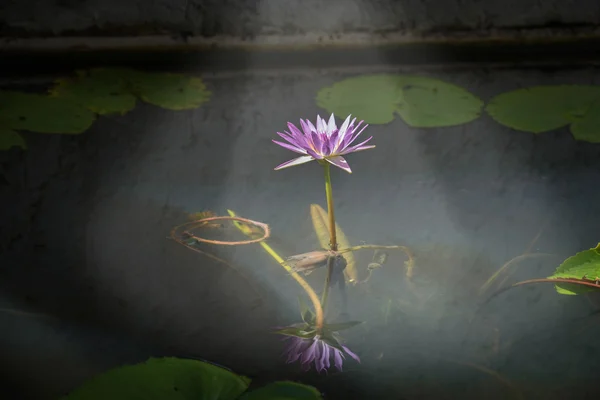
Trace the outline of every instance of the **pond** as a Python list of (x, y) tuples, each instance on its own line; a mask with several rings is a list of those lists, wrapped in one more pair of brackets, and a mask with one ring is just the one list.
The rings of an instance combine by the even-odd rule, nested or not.
[[(597, 246), (600, 211), (600, 147), (589, 140), (575, 140), (567, 122), (539, 133), (522, 132), (500, 123), (483, 110), (453, 126), (413, 127), (397, 113), (382, 124), (375, 116), (384, 107), (369, 83), (340, 97), (345, 103), (336, 119), (338, 128), (350, 111), (360, 119), (375, 118), (361, 135), (377, 147), (346, 156), (353, 174), (332, 166), (331, 176), (336, 222), (348, 245), (404, 246), (386, 251), (387, 258), (375, 266), (373, 249), (353, 252), (353, 282), (331, 288), (326, 318), (364, 322), (341, 333), (345, 345), (360, 357), (360, 364), (347, 355), (341, 372), (332, 367), (326, 374), (302, 370), (300, 362), (286, 363), (282, 339), (273, 329), (300, 322), (298, 298), (311, 302), (295, 279), (258, 243), (230, 246), (172, 240), (171, 229), (197, 218), (234, 214), (269, 225), (271, 235), (266, 242), (283, 258), (322, 249), (329, 238), (320, 241), (312, 219), (328, 218), (323, 169), (316, 161), (280, 170), (273, 169), (295, 155), (272, 142), (290, 121), (300, 128), (299, 119), (329, 118), (332, 111), (316, 100), (319, 91), (350, 78), (380, 74), (427, 77), (460, 87), (487, 104), (498, 94), (538, 85), (598, 85), (599, 75), (594, 67), (557, 68), (367, 65), (355, 67), (213, 70), (186, 73), (200, 78), (210, 94), (193, 106), (160, 107), (149, 94), (124, 113), (101, 113), (82, 134), (49, 134), (17, 129), (27, 148), (13, 147), (0, 153), (2, 199), (1, 304), (3, 374), (8, 388), (24, 398), (53, 399), (69, 392), (89, 378), (112, 368), (162, 356), (208, 360), (252, 379), (252, 387), (283, 379), (313, 385), (329, 399), (465, 399), (586, 398), (595, 389), (600, 298), (595, 291), (575, 296), (559, 295), (553, 284), (525, 285), (498, 292), (521, 280), (549, 277), (568, 256)], [(60, 77), (76, 76), (70, 72), (2, 81), (5, 90), (43, 93)], [(248, 239), (226, 219), (194, 232), (200, 237), (232, 242)], [(328, 270), (325, 266), (303, 277), (319, 296)], [(45, 115), (43, 124), (52, 125), (53, 115)], [(437, 110), (456, 105), (439, 103)]]

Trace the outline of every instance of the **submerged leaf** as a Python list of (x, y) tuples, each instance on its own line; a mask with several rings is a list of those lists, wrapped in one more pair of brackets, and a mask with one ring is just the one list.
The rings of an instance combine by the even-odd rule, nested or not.
[(77, 78), (57, 79), (57, 85), (50, 90), (51, 96), (64, 99), (70, 100), (79, 104), (94, 112), (102, 115), (109, 114), (118, 113), (122, 115), (132, 110), (136, 104), (136, 98), (131, 92), (129, 82), (130, 77), (134, 72), (133, 70), (117, 68), (98, 68), (87, 71), (77, 71)]
[(326, 324), (326, 329), (330, 331), (335, 332), (352, 328), (363, 323), (363, 321), (347, 321), (349, 322), (330, 324)]
[[(566, 259), (557, 269), (554, 274), (548, 277), (549, 279), (560, 278), (582, 279), (595, 280), (600, 276), (600, 242), (596, 247), (591, 249), (580, 252)], [(554, 286), (559, 294), (574, 295), (596, 290), (587, 286), (563, 283), (558, 283)]]
[(223, 368), (205, 362), (187, 359), (169, 358), (152, 358), (144, 363), (119, 367), (93, 378), (62, 399), (67, 400), (126, 400), (135, 399), (156, 400), (182, 399), (196, 400), (201, 399), (230, 400), (237, 399), (248, 388), (250, 380)]
[(294, 324), (299, 326), (291, 326), (287, 327), (274, 331), (275, 334), (279, 334), (287, 336), (292, 336), (301, 338), (306, 339), (313, 338), (316, 334), (316, 330), (312, 328), (309, 324)]
[[(329, 234), (329, 225), (328, 214), (322, 207), (317, 204), (310, 204), (310, 211), (313, 227), (322, 248), (329, 248), (329, 243), (330, 239)], [(356, 263), (354, 256), (352, 252), (348, 252), (343, 255), (347, 262), (346, 268), (344, 270), (344, 274), (349, 282), (356, 282), (358, 277), (355, 265)], [(336, 223), (336, 233), (338, 245), (338, 250), (351, 247), (347, 238), (337, 222)]]
[(180, 74), (168, 73), (158, 73), (136, 72), (130, 76), (135, 93), (144, 101), (171, 110), (182, 110), (195, 108), (207, 102), (211, 96), (211, 92), (207, 90), (201, 79)]
[(557, 85), (555, 86), (538, 86), (520, 89), (501, 94), (492, 99), (486, 108), (488, 114), (499, 123), (517, 130), (534, 133), (540, 133), (554, 130), (572, 124), (571, 130), (576, 139), (594, 142), (599, 141), (594, 124), (594, 109), (590, 108), (600, 97), (600, 86), (568, 85)]
[(285, 381), (271, 383), (265, 386), (246, 393), (239, 400), (321, 400), (322, 397), (318, 390), (314, 387), (298, 383)]
[(7, 150), (13, 147), (19, 147), (23, 149), (27, 148), (26, 142), (20, 134), (12, 130), (4, 128), (0, 128), (0, 150)]
[(483, 106), (483, 101), (466, 90), (458, 86), (437, 79), (417, 76), (394, 74), (376, 74), (349, 78), (322, 89), (317, 93), (317, 105), (341, 118), (345, 118), (348, 114), (352, 114), (370, 124), (385, 124), (391, 122), (394, 118), (394, 113), (398, 113), (409, 126), (422, 128), (452, 126), (467, 123), (479, 117)]
[(79, 105), (67, 100), (43, 95), (8, 91), (0, 91), (0, 125), (17, 130), (25, 130), (42, 133), (71, 134), (79, 134), (88, 129), (94, 122), (95, 116), (92, 112)]

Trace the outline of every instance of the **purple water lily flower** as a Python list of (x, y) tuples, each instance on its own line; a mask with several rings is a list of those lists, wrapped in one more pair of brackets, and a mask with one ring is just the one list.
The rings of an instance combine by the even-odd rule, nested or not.
[[(330, 361), (332, 356), (336, 368), (340, 371), (342, 371), (343, 360), (345, 357), (343, 352), (336, 348), (326, 343), (317, 336), (307, 339), (294, 336), (287, 336), (282, 340), (291, 340), (284, 353), (287, 357), (287, 363), (291, 363), (300, 360), (303, 371), (309, 371), (313, 362), (314, 362), (317, 372), (325, 371), (331, 367)], [(360, 363), (360, 358), (345, 346), (341, 345), (342, 350)]]
[(350, 120), (351, 116), (347, 117), (338, 130), (333, 113), (328, 122), (317, 115), (316, 127), (308, 120), (300, 120), (302, 132), (292, 123), (288, 122), (289, 131), (276, 133), (289, 143), (285, 143), (273, 140), (273, 142), (289, 150), (303, 155), (284, 163), (274, 168), (277, 170), (309, 162), (313, 160), (324, 160), (350, 173), (352, 172), (347, 162), (342, 156), (351, 153), (369, 149), (376, 147), (375, 145), (364, 145), (372, 139), (371, 137), (357, 145), (350, 146), (366, 128), (367, 124), (361, 127), (362, 121), (355, 125), (356, 118)]

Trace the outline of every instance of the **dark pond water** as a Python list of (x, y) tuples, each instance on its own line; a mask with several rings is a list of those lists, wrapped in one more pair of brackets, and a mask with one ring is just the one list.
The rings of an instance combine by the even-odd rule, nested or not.
[[(598, 296), (559, 296), (551, 285), (516, 287), (483, 305), (477, 290), (502, 264), (524, 252), (539, 234), (530, 251), (556, 254), (556, 259), (525, 259), (504, 283), (550, 275), (561, 260), (578, 251), (595, 246), (600, 238), (600, 146), (574, 141), (567, 128), (539, 135), (515, 132), (484, 116), (464, 126), (439, 129), (411, 129), (399, 118), (387, 125), (368, 127), (378, 148), (347, 157), (355, 173), (332, 172), (338, 222), (352, 244), (368, 243), (409, 245), (416, 257), (414, 285), (407, 283), (402, 254), (391, 252), (388, 264), (376, 271), (368, 283), (348, 288), (350, 315), (367, 323), (344, 334), (349, 346), (363, 359), (361, 365), (347, 360), (344, 373), (303, 373), (297, 364), (286, 365), (282, 356), (283, 344), (269, 329), (297, 321), (297, 297), (303, 292), (258, 245), (204, 248), (235, 266), (230, 269), (167, 238), (172, 227), (186, 221), (188, 213), (209, 210), (225, 216), (228, 208), (243, 216), (268, 223), (274, 232), (273, 246), (285, 257), (319, 248), (309, 216), (310, 203), (325, 204), (322, 172), (315, 163), (276, 172), (272, 169), (292, 155), (270, 142), (287, 122), (326, 114), (313, 101), (317, 90), (349, 76), (375, 70), (248, 71), (241, 73), (206, 73), (202, 76), (213, 95), (210, 102), (195, 110), (175, 112), (141, 104), (125, 116), (100, 117), (88, 132), (78, 136), (25, 134), (30, 149), (0, 152), (0, 187), (2, 202), (1, 300), (3, 307), (39, 314), (0, 313), (0, 344), (2, 377), (17, 398), (53, 399), (108, 368), (158, 355), (173, 355), (211, 360), (252, 378), (258, 384), (278, 379), (292, 379), (317, 386), (328, 398), (443, 399), (596, 398), (599, 318), (590, 314), (600, 306)], [(498, 93), (525, 86), (567, 83), (596, 84), (600, 79), (597, 69), (552, 70), (512, 69), (413, 70), (409, 72), (438, 78), (462, 86), (486, 101)], [(360, 276), (364, 279), (371, 254), (356, 254)], [(307, 277), (320, 291), (324, 274), (320, 271)], [(332, 291), (332, 310), (340, 309), (339, 291)]]

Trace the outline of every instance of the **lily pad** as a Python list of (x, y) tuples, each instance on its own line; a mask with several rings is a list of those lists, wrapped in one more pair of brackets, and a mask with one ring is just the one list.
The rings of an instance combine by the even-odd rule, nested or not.
[(520, 89), (501, 94), (493, 98), (486, 108), (487, 113), (495, 120), (501, 124), (517, 130), (534, 133), (540, 133), (554, 130), (572, 124), (571, 130), (575, 137), (581, 140), (597, 141), (590, 132), (597, 132), (592, 126), (596, 117), (590, 114), (592, 107), (600, 97), (600, 86), (568, 85), (557, 85), (555, 86), (538, 86)]
[(235, 374), (226, 369), (204, 362), (194, 360), (173, 358), (151, 358), (147, 362), (135, 365), (119, 367), (93, 378), (62, 399), (67, 400), (129, 400), (133, 399), (156, 400), (212, 399), (217, 400), (235, 400), (246, 390), (250, 383), (249, 379)]
[(570, 130), (573, 136), (576, 140), (594, 143), (600, 143), (600, 98), (592, 103), (583, 117), (571, 124)]
[(338, 82), (331, 86), (321, 89), (317, 95), (317, 104), (321, 107), (341, 118), (345, 118), (348, 114), (352, 114), (370, 124), (385, 124), (393, 121), (396, 112), (410, 126), (423, 128), (452, 126), (467, 123), (479, 117), (483, 104), (482, 100), (461, 87), (433, 78), (406, 75), (386, 74), (379, 74), (354, 77)]
[(130, 78), (135, 71), (127, 69), (98, 68), (87, 71), (78, 71), (76, 78), (61, 79), (57, 80), (57, 85), (50, 90), (50, 94), (55, 97), (70, 100), (82, 105), (88, 109), (98, 114), (104, 115), (117, 113), (122, 115), (130, 111), (135, 107), (137, 99), (131, 92), (129, 82)]
[(78, 134), (83, 132), (91, 126), (95, 119), (95, 114), (83, 107), (70, 101), (43, 95), (8, 91), (0, 91), (0, 125), (17, 130), (25, 130), (42, 133), (71, 134)]
[(201, 79), (180, 74), (168, 73), (158, 73), (138, 72), (136, 71), (130, 78), (135, 93), (144, 101), (148, 103), (172, 110), (182, 110), (195, 108), (205, 103), (210, 99), (211, 93), (206, 87)]
[(239, 400), (320, 400), (324, 399), (316, 388), (298, 383), (286, 381), (272, 383), (247, 393), (242, 396)]
[(370, 124), (386, 124), (394, 120), (394, 113), (402, 102), (402, 80), (396, 75), (381, 74), (353, 77), (336, 83), (329, 87), (321, 88), (316, 97), (317, 105), (325, 109), (330, 113), (334, 113), (339, 118), (345, 118), (351, 114)]
[(12, 130), (0, 128), (0, 150), (7, 150), (13, 147), (19, 147), (23, 149), (27, 148), (26, 142), (20, 134)]
[[(600, 242), (596, 247), (591, 249), (580, 252), (571, 257), (567, 258), (557, 269), (553, 275), (548, 277), (549, 279), (558, 278), (568, 278), (581, 279), (585, 277), (590, 280), (594, 280), (600, 276)], [(558, 283), (554, 286), (559, 294), (574, 295), (596, 290), (595, 289), (581, 285)]]
[(397, 111), (403, 119), (409, 126), (421, 128), (444, 127), (460, 125), (473, 121), (479, 117), (484, 104), (482, 100), (462, 88), (439, 80), (421, 77), (405, 77), (406, 82), (403, 87), (404, 98)]

